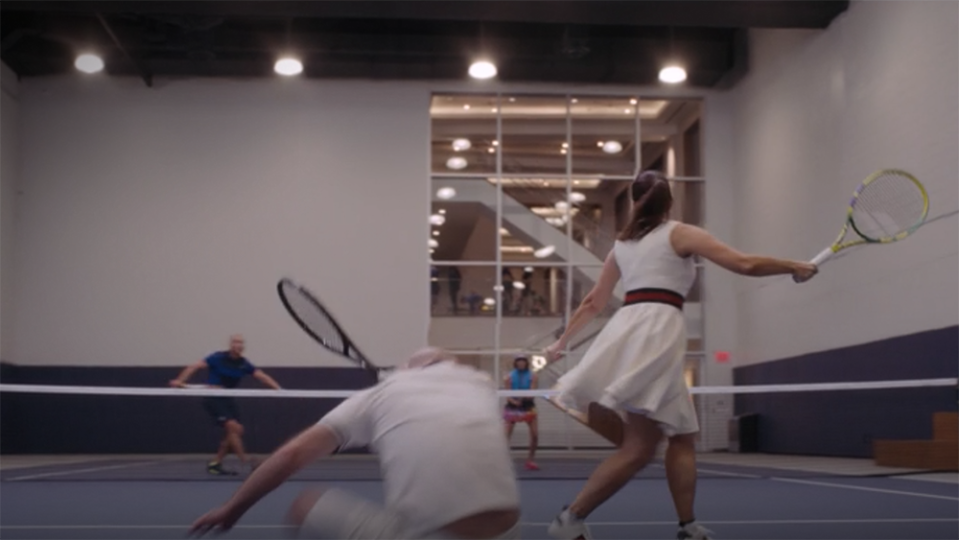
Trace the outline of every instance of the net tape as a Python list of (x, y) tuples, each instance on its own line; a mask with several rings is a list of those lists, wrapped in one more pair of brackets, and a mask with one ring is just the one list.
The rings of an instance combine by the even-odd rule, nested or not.
[[(163, 396), (174, 397), (189, 396), (212, 397), (291, 398), (338, 399), (350, 397), (361, 390), (316, 390), (294, 389), (275, 390), (261, 389), (220, 389), (205, 387), (193, 387), (177, 389), (167, 388), (88, 386), (9, 384), (0, 384), (0, 393), (60, 394), (126, 396)], [(789, 384), (719, 386), (696, 386), (689, 389), (692, 395), (716, 395), (858, 390), (877, 390), (930, 387), (959, 387), (959, 378), (937, 378), (904, 380)], [(503, 398), (516, 397), (548, 398), (559, 395), (559, 391), (548, 389), (532, 390), (497, 390), (498, 395)]]

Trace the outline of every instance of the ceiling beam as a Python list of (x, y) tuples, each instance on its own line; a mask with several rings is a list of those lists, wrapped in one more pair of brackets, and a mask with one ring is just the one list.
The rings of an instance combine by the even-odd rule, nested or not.
[(2, 11), (92, 12), (111, 13), (168, 13), (280, 18), (293, 17), (344, 19), (371, 19), (538, 23), (572, 25), (647, 26), (688, 26), (742, 28), (825, 28), (837, 16), (848, 9), (849, 2), (842, 0), (768, 0), (760, 2), (747, 0), (658, 0), (625, 2), (600, 0), (580, 1), (522, 2), (500, 0), (480, 1), (328, 1), (314, 2), (277, 0), (268, 2), (256, 1), (56, 1), (42, 2), (15, 0), (3, 0)]
[(145, 83), (147, 87), (153, 87), (153, 78), (152, 74), (142, 61), (132, 54), (119, 38), (103, 15), (97, 12), (96, 17), (115, 45), (122, 53), (133, 65), (136, 70)]

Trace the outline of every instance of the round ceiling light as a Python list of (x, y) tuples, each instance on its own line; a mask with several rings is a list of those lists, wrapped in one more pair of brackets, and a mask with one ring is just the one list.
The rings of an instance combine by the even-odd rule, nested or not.
[(468, 150), (471, 148), (471, 143), (468, 139), (464, 138), (456, 138), (452, 143), (453, 150), (458, 152)]
[(582, 193), (578, 192), (571, 192), (569, 196), (569, 201), (574, 204), (578, 204), (583, 202), (586, 200), (586, 196)]
[(537, 258), (544, 258), (548, 257), (554, 253), (556, 249), (554, 245), (548, 245), (536, 250), (533, 255)]
[(675, 65), (663, 67), (659, 73), (659, 79), (663, 82), (673, 84), (685, 81), (687, 77), (686, 71), (681, 67)]
[(473, 63), (469, 68), (469, 75), (476, 79), (488, 79), (497, 76), (497, 67), (492, 63), (485, 60), (481, 60)]
[(438, 214), (434, 214), (430, 216), (429, 220), (432, 225), (439, 226), (443, 225), (445, 222), (445, 216)]
[(494, 299), (489, 297), (484, 300), (484, 304), (488, 306), (492, 306), (496, 303)]
[(570, 205), (565, 201), (559, 201), (554, 204), (554, 208), (559, 212), (564, 213), (568, 212)]
[(447, 168), (455, 170), (461, 170), (467, 167), (467, 160), (462, 157), (456, 156), (448, 159), (446, 163)]
[(437, 248), (438, 246), (438, 241), (434, 239), (430, 238), (428, 241), (428, 247), (431, 248)]
[(622, 149), (622, 144), (619, 142), (614, 140), (603, 142), (602, 148), (604, 153), (610, 154), (614, 154), (619, 153)]
[(513, 284), (513, 288), (518, 290), (522, 290), (526, 288), (526, 286), (523, 282), (519, 281), (514, 281)]
[(276, 73), (286, 76), (292, 76), (300, 74), (303, 70), (303, 66), (301, 62), (294, 58), (287, 57), (277, 60), (274, 67)]
[(77, 56), (75, 63), (75, 68), (80, 71), (89, 74), (96, 73), (103, 70), (104, 66), (103, 60), (97, 55), (87, 53)]
[(451, 187), (443, 187), (438, 189), (436, 193), (437, 197), (443, 200), (450, 200), (456, 196), (456, 190)]

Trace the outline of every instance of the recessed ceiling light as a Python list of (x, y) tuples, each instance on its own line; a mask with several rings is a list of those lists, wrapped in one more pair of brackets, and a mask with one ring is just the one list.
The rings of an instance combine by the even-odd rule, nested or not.
[(429, 239), (428, 244), (430, 249), (431, 248), (438, 248), (438, 241), (434, 239)]
[(499, 145), (499, 141), (497, 140), (493, 140), (492, 143), (493, 146), (497, 146)]
[(584, 202), (586, 199), (586, 195), (582, 193), (578, 192), (571, 192), (569, 196), (569, 200), (571, 203), (578, 204)]
[(460, 170), (466, 168), (468, 163), (465, 158), (457, 156), (447, 159), (446, 166), (450, 169), (456, 170)]
[(440, 231), (436, 230), (435, 229), (432, 233), (433, 236), (438, 236), (440, 235)]
[(631, 98), (629, 102), (632, 105), (636, 105), (638, 102), (639, 101), (635, 98)]
[(488, 79), (497, 75), (497, 67), (492, 63), (486, 60), (480, 60), (473, 63), (469, 68), (469, 75), (476, 79)]
[(509, 100), (509, 102), (515, 102), (516, 100), (516, 98), (514, 97), (510, 97)]
[(432, 225), (440, 226), (445, 223), (445, 216), (438, 214), (434, 214), (430, 216), (429, 220)]
[(103, 70), (104, 66), (103, 60), (95, 54), (86, 53), (78, 56), (75, 60), (75, 68), (80, 71), (89, 74), (96, 73)]
[(619, 153), (622, 149), (622, 145), (618, 141), (613, 140), (607, 141), (602, 145), (603, 152), (610, 154), (614, 154)]
[(625, 114), (629, 114), (631, 111), (632, 110), (628, 108), (623, 110)]
[(446, 214), (446, 210), (444, 209), (439, 209), (438, 212), (439, 214), (444, 215)]
[(576, 98), (572, 98), (571, 101), (571, 103), (576, 104), (574, 103), (578, 103), (578, 99)]
[(597, 144), (598, 147), (603, 147), (604, 143), (604, 141), (598, 141)]
[(464, 104), (463, 107), (464, 110), (468, 110), (470, 109), (470, 105), (468, 104)]
[(452, 145), (453, 149), (458, 152), (467, 150), (471, 148), (471, 143), (468, 139), (464, 138), (458, 138), (453, 140)]
[(289, 57), (278, 59), (274, 67), (276, 73), (286, 76), (293, 76), (299, 74), (303, 71), (303, 64), (297, 59)]
[(495, 153), (496, 151), (494, 147), (489, 147), (488, 149), (488, 153)]
[(567, 149), (565, 148), (563, 148), (560, 150), (561, 154), (567, 154)]
[(561, 145), (562, 148), (568, 148), (568, 146), (569, 146), (567, 142), (563, 142)]
[(659, 73), (659, 79), (663, 82), (673, 84), (675, 84), (686, 80), (687, 75), (685, 69), (679, 66), (671, 65), (663, 68)]
[(550, 245), (542, 247), (534, 252), (534, 256), (537, 258), (544, 258), (548, 257), (554, 253), (556, 249), (554, 245)]

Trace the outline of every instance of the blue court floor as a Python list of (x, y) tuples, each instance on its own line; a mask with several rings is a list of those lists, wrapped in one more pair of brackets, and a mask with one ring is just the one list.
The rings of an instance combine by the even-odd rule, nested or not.
[[(747, 478), (741, 477), (708, 477), (700, 480), (697, 506), (699, 520), (715, 532), (717, 540), (740, 539), (959, 539), (959, 488), (955, 483), (931, 482), (892, 477)], [(240, 481), (50, 481), (39, 482), (3, 482), (0, 486), (0, 539), (185, 539), (188, 525), (201, 514), (229, 498)], [(594, 539), (669, 539), (675, 537), (675, 518), (664, 478), (640, 476), (595, 513), (590, 520)], [(582, 480), (563, 479), (521, 480), (523, 507), (523, 539), (546, 538), (546, 524), (582, 485)], [(292, 531), (282, 523), (287, 507), (300, 490), (318, 484), (310, 481), (293, 481), (271, 494), (245, 516), (234, 530), (220, 538), (251, 539), (292, 538)], [(325, 486), (339, 486), (377, 501), (381, 500), (381, 484), (377, 480), (323, 482)]]

